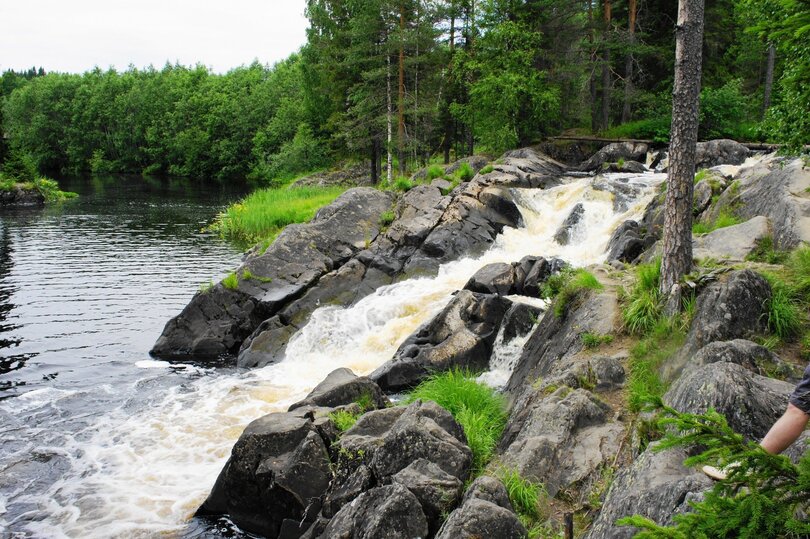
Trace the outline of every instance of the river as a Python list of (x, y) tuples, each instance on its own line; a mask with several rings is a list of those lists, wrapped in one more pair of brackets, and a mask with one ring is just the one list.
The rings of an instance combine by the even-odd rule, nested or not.
[[(80, 199), (47, 210), (0, 214), (0, 385), (0, 430), (0, 529), (36, 537), (208, 537), (240, 535), (225, 520), (211, 524), (193, 521), (193, 513), (208, 493), (234, 442), (246, 424), (265, 413), (284, 409), (304, 395), (333, 369), (344, 365), (363, 375), (388, 360), (404, 338), (441, 309), (474, 272), (486, 263), (516, 261), (526, 255), (560, 256), (579, 266), (601, 261), (611, 233), (626, 218), (639, 218), (664, 175), (611, 175), (611, 180), (638, 187), (626, 208), (616, 209), (611, 194), (591, 188), (591, 178), (572, 179), (556, 189), (513, 191), (527, 225), (520, 229), (507, 229), (484, 255), (445, 264), (436, 277), (406, 280), (381, 289), (349, 308), (321, 307), (290, 343), (284, 362), (244, 373), (226, 366), (215, 367), (152, 361), (147, 353), (166, 321), (179, 312), (202, 283), (221, 277), (238, 265), (239, 253), (199, 230), (235, 193), (208, 191), (196, 185), (165, 186), (140, 180), (86, 180), (62, 185), (83, 195)], [(578, 202), (586, 209), (568, 247), (554, 243), (553, 234)], [(489, 380), (503, 381), (518, 351), (499, 350)]]

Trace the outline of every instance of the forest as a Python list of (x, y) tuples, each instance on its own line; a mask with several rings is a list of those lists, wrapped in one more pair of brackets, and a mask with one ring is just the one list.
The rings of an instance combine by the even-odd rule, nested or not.
[[(448, 160), (476, 153), (495, 153), (563, 132), (667, 141), (669, 134), (677, 2), (665, 0), (597, 0), (582, 2), (547, 0), (307, 0), (308, 40), (299, 52), (271, 67), (256, 62), (219, 75), (202, 66), (131, 67), (122, 72), (97, 68), (83, 74), (5, 71), (1, 78), (0, 159), (38, 169), (42, 173), (135, 173), (184, 176), (222, 181), (248, 179), (259, 185), (279, 185), (296, 175), (346, 162), (365, 162), (373, 179), (403, 175), (433, 160)], [(700, 137), (773, 142), (796, 148), (810, 139), (810, 0), (707, 0), (703, 57)]]

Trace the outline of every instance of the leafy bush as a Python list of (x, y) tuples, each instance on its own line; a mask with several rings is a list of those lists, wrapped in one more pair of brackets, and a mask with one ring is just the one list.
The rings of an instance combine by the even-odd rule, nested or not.
[(680, 539), (724, 537), (757, 538), (807, 537), (810, 533), (810, 524), (803, 517), (803, 510), (810, 501), (810, 453), (805, 453), (798, 465), (793, 465), (788, 457), (766, 453), (756, 442), (747, 442), (729, 427), (725, 418), (712, 409), (701, 415), (680, 413), (656, 399), (654, 404), (662, 413), (659, 423), (667, 433), (655, 450), (661, 451), (676, 447), (701, 448), (702, 452), (686, 459), (685, 466), (708, 464), (729, 469), (728, 479), (717, 482), (701, 502), (691, 503), (692, 511), (674, 516), (675, 525), (664, 527), (638, 515), (619, 520), (620, 525), (633, 526), (643, 529), (635, 537), (639, 539), (663, 538)]
[(736, 138), (738, 127), (742, 121), (748, 99), (742, 94), (742, 81), (738, 79), (729, 81), (719, 89), (705, 88), (701, 91), (700, 102), (700, 123), (699, 128), (700, 136), (706, 140), (720, 138)]
[(330, 203), (343, 192), (343, 188), (307, 188), (277, 189), (268, 188), (255, 191), (239, 202), (232, 205), (219, 215), (209, 229), (234, 242), (243, 247), (247, 247), (263, 240), (272, 240), (287, 224), (306, 222), (313, 218), (318, 209)]
[(2, 171), (7, 177), (20, 182), (30, 182), (35, 181), (38, 177), (38, 172), (36, 164), (30, 154), (17, 150), (12, 150), (2, 166)]
[(409, 393), (405, 401), (409, 403), (417, 400), (434, 401), (451, 413), (463, 428), (473, 455), (473, 474), (479, 474), (491, 458), (496, 444), (499, 440), (507, 420), (505, 399), (493, 389), (476, 381), (469, 372), (454, 369), (446, 372), (433, 375)]

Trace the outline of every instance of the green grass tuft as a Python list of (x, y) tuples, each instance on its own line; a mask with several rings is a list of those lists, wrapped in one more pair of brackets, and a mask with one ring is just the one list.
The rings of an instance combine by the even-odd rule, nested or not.
[(473, 455), (473, 472), (476, 476), (482, 471), (491, 458), (505, 426), (507, 418), (505, 399), (493, 389), (476, 381), (470, 373), (462, 370), (453, 370), (433, 375), (409, 393), (405, 401), (409, 403), (417, 400), (434, 401), (451, 413), (463, 428)]
[(609, 344), (613, 342), (614, 338), (612, 335), (608, 334), (604, 335), (587, 332), (579, 334), (584, 346), (589, 349), (599, 348), (598, 347), (604, 344)]
[(456, 173), (457, 177), (463, 182), (471, 181), (475, 175), (475, 172), (472, 168), (469, 163), (464, 162), (460, 166)]
[(697, 222), (693, 224), (693, 228), (692, 230), (693, 234), (706, 234), (718, 229), (724, 228), (736, 225), (742, 223), (741, 219), (732, 214), (729, 210), (723, 209), (713, 223), (709, 223)]
[(756, 241), (756, 246), (754, 250), (746, 256), (746, 260), (771, 264), (784, 264), (788, 259), (790, 255), (788, 252), (776, 248), (772, 236), (766, 236)]
[(600, 290), (605, 288), (593, 274), (584, 269), (576, 269), (566, 268), (559, 273), (549, 277), (541, 288), (540, 293), (541, 297), (545, 299), (550, 299), (555, 298), (554, 307), (554, 315), (561, 318), (572, 301), (584, 290)]
[(494, 171), (494, 169), (493, 165), (487, 165), (479, 171), (479, 174), (483, 175), (488, 174)]
[(414, 187), (414, 183), (409, 179), (405, 177), (400, 177), (395, 179), (393, 184), (393, 188), (398, 191), (405, 192), (410, 190)]
[(341, 188), (325, 188), (303, 187), (299, 188), (262, 189), (255, 191), (239, 202), (232, 205), (219, 215), (209, 229), (217, 233), (224, 238), (233, 241), (242, 247), (248, 247), (260, 242), (270, 243), (284, 227), (290, 224), (306, 222), (312, 219), (320, 208), (334, 201), (345, 190)]
[(627, 305), (623, 312), (624, 324), (628, 331), (634, 334), (643, 335), (651, 331), (655, 326), (661, 315), (661, 299), (659, 290), (661, 261), (658, 259), (652, 263), (639, 265), (636, 269), (636, 283), (629, 296)]
[(239, 283), (239, 278), (235, 271), (233, 272), (223, 279), (222, 283), (225, 288), (232, 290), (237, 290)]
[(676, 320), (660, 319), (650, 331), (650, 335), (641, 341), (631, 349), (628, 388), (628, 403), (632, 412), (639, 412), (651, 398), (661, 397), (665, 392), (667, 387), (661, 379), (659, 373), (660, 366), (678, 351), (685, 341), (686, 335), (681, 325)]
[(329, 414), (329, 417), (335, 425), (339, 432), (344, 432), (350, 429), (358, 420), (362, 413), (352, 413), (345, 410), (338, 410)]
[(786, 340), (798, 334), (802, 327), (803, 320), (801, 306), (794, 298), (788, 285), (773, 273), (762, 273), (771, 285), (772, 291), (771, 298), (765, 303), (765, 315), (769, 330), (781, 339)]
[(431, 165), (427, 170), (426, 174), (426, 178), (428, 182), (433, 180), (437, 178), (440, 178), (444, 176), (444, 168), (439, 165)]
[(546, 494), (544, 487), (540, 484), (535, 483), (523, 478), (515, 468), (501, 467), (496, 472), (497, 478), (501, 480), (505, 487), (512, 505), (518, 515), (526, 517), (533, 521), (541, 519), (542, 517), (540, 504), (541, 500)]
[(384, 212), (380, 215), (379, 220), (379, 224), (381, 228), (386, 228), (390, 226), (396, 218), (395, 213), (392, 209), (388, 211)]

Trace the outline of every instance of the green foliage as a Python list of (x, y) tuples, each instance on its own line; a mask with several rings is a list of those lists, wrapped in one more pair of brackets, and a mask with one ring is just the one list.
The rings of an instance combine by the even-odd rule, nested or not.
[(602, 290), (604, 287), (593, 274), (584, 269), (574, 269), (566, 268), (555, 276), (551, 276), (546, 282), (541, 292), (541, 297), (546, 299), (555, 298), (554, 307), (554, 313), (556, 317), (562, 317), (569, 305), (585, 290)]
[(394, 210), (390, 210), (382, 213), (379, 219), (379, 223), (382, 228), (386, 228), (392, 224), (396, 217)]
[(406, 192), (410, 190), (414, 187), (414, 183), (409, 179), (405, 177), (399, 177), (394, 180), (393, 187), (396, 191)]
[(34, 182), (39, 176), (35, 162), (31, 155), (25, 152), (17, 150), (12, 150), (0, 169), (6, 177), (19, 182)]
[(288, 224), (306, 222), (313, 218), (318, 209), (330, 203), (344, 191), (340, 188), (323, 188), (306, 187), (302, 188), (261, 189), (254, 192), (241, 201), (232, 205), (219, 215), (209, 229), (234, 242), (241, 246), (249, 246), (266, 239), (273, 238)]
[(789, 286), (775, 275), (770, 273), (763, 273), (771, 285), (772, 291), (771, 298), (765, 302), (765, 315), (769, 330), (775, 335), (784, 340), (795, 336), (801, 330), (803, 319), (801, 306), (795, 299)]
[(628, 297), (623, 313), (624, 324), (628, 331), (634, 334), (641, 335), (649, 333), (657, 324), (661, 315), (661, 297), (659, 289), (661, 260), (657, 258), (653, 263), (638, 265), (636, 269), (636, 282)]
[(656, 142), (665, 143), (669, 141), (671, 121), (667, 116), (659, 116), (658, 117), (630, 122), (613, 127), (603, 132), (601, 135), (607, 138), (623, 138), (649, 140)]
[(697, 172), (695, 176), (694, 183), (696, 184), (700, 182), (704, 179), (708, 177), (710, 173), (707, 169), (702, 169)]
[(661, 451), (675, 447), (701, 448), (701, 452), (686, 459), (685, 466), (709, 464), (730, 470), (727, 479), (716, 483), (701, 502), (692, 503), (692, 511), (674, 517), (675, 525), (664, 527), (638, 515), (618, 521), (620, 525), (635, 526), (643, 530), (634, 537), (645, 539), (656, 538), (676, 538), (681, 539), (735, 537), (755, 539), (763, 537), (776, 538), (798, 537), (810, 535), (810, 525), (797, 510), (805, 507), (810, 500), (810, 454), (806, 454), (796, 466), (786, 456), (770, 455), (754, 442), (747, 442), (729, 427), (725, 418), (713, 410), (701, 415), (680, 413), (655, 399), (654, 404), (663, 416), (658, 420), (667, 433), (655, 450)]
[(775, 246), (772, 236), (767, 236), (757, 240), (755, 249), (746, 256), (746, 260), (771, 264), (783, 264), (789, 259), (789, 253), (779, 249)]
[(628, 403), (631, 410), (636, 412), (641, 410), (645, 403), (650, 399), (662, 396), (667, 389), (660, 377), (659, 370), (663, 363), (677, 352), (685, 341), (685, 332), (682, 325), (675, 320), (659, 318), (649, 331), (648, 335), (631, 349), (628, 388)]
[(222, 283), (224, 287), (230, 290), (234, 290), (238, 289), (239, 282), (239, 278), (236, 272), (232, 272), (223, 279)]
[(438, 165), (433, 165), (428, 168), (426, 173), (426, 177), (427, 181), (431, 181), (437, 178), (442, 178), (445, 174), (443, 166)]
[(729, 210), (724, 208), (712, 223), (695, 222), (693, 225), (693, 234), (706, 234), (715, 230), (740, 224), (742, 221)]
[(493, 389), (476, 381), (470, 373), (462, 370), (453, 370), (433, 375), (408, 394), (406, 402), (418, 400), (434, 401), (450, 412), (463, 428), (473, 455), (473, 468), (474, 474), (480, 473), (492, 457), (496, 445), (500, 438), (506, 423), (506, 404), (504, 398)]
[(241, 272), (240, 279), (243, 280), (255, 280), (264, 283), (269, 283), (273, 281), (273, 279), (269, 277), (265, 277), (254, 275), (248, 268), (244, 268)]
[(517, 469), (506, 467), (501, 467), (496, 470), (496, 475), (504, 485), (508, 494), (511, 503), (517, 514), (520, 516), (526, 517), (532, 521), (536, 521), (542, 518), (540, 503), (542, 499), (546, 496), (545, 490), (541, 484), (532, 482), (522, 477)]
[(718, 138), (737, 138), (738, 127), (742, 120), (746, 105), (746, 98), (742, 92), (742, 80), (734, 79), (727, 82), (721, 87), (715, 89), (705, 88), (701, 91), (700, 114), (700, 124), (699, 129), (701, 137), (706, 140)]
[(475, 171), (474, 171), (469, 163), (463, 162), (456, 173), (458, 178), (463, 182), (471, 181), (475, 175)]
[(339, 432), (344, 432), (350, 429), (357, 421), (362, 414), (362, 412), (352, 413), (346, 410), (338, 410), (329, 414), (329, 418), (332, 420)]
[(491, 165), (486, 165), (486, 166), (482, 168), (479, 172), (479, 174), (483, 175), (488, 174), (494, 171), (494, 167)]
[(584, 346), (589, 349), (599, 348), (598, 347), (604, 344), (608, 344), (612, 343), (614, 339), (613, 335), (608, 334), (602, 335), (589, 332), (579, 334)]

